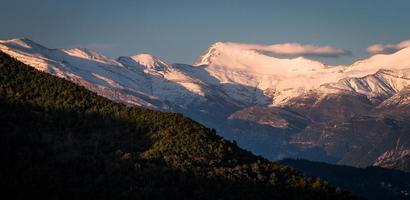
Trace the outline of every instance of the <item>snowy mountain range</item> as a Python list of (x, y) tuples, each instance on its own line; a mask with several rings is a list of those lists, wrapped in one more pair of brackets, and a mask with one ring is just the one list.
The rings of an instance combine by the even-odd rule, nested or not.
[(260, 51), (248, 48), (243, 44), (227, 42), (218, 42), (212, 45), (200, 56), (195, 64), (170, 64), (153, 55), (141, 54), (113, 59), (92, 50), (82, 48), (66, 49), (50, 49), (27, 39), (23, 38), (0, 41), (0, 50), (19, 60), (39, 70), (71, 81), (110, 99), (133, 106), (140, 106), (165, 111), (180, 112), (208, 126), (216, 129), (227, 139), (235, 140), (242, 146), (258, 154), (274, 159), (285, 157), (298, 157), (357, 166), (378, 165), (406, 156), (410, 151), (410, 122), (407, 117), (410, 113), (410, 46), (391, 54), (381, 54), (347, 65), (330, 66), (323, 63), (302, 57), (290, 58), (279, 58)]

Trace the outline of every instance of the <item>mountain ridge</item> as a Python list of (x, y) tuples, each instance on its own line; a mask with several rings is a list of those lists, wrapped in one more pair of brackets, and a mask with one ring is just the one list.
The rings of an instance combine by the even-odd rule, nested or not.
[[(196, 65), (176, 64), (169, 64), (152, 55), (146, 54), (112, 59), (102, 55), (73, 50), (48, 49), (27, 39), (0, 41), (0, 50), (32, 67), (71, 81), (112, 100), (134, 106), (141, 106), (158, 110), (182, 113), (208, 126), (217, 129), (226, 139), (235, 140), (241, 145), (270, 159), (278, 159), (284, 156), (307, 156), (305, 144), (310, 143), (309, 149), (323, 149), (332, 162), (335, 156), (344, 164), (361, 165), (372, 165), (378, 158), (361, 163), (345, 158), (339, 154), (333, 155), (329, 148), (325, 146), (330, 138), (320, 141), (314, 141), (309, 137), (319, 133), (315, 129), (325, 126), (327, 131), (337, 131), (320, 134), (322, 138), (345, 133), (340, 129), (330, 127), (336, 124), (355, 123), (351, 126), (340, 126), (349, 129), (364, 123), (370, 124), (366, 117), (375, 115), (379, 116), (376, 121), (385, 118), (393, 118), (389, 115), (394, 107), (387, 106), (387, 101), (395, 102), (405, 97), (407, 93), (403, 92), (410, 82), (410, 63), (405, 55), (410, 55), (409, 47), (390, 54), (378, 55), (356, 62), (351, 65), (329, 66), (319, 62), (299, 57), (291, 59), (278, 58), (245, 48), (239, 44), (222, 42), (215, 43), (199, 58)], [(382, 145), (376, 152), (381, 151), (380, 156), (384, 153), (393, 150), (391, 146), (397, 138), (384, 134), (380, 134), (390, 145)], [(262, 114), (264, 107), (275, 114), (261, 118), (255, 118), (256, 111)], [(375, 134), (369, 130), (361, 129), (365, 133), (351, 137), (365, 138)], [(390, 132), (398, 132), (388, 122), (385, 128)], [(405, 117), (397, 119), (393, 116), (394, 120), (399, 120), (401, 125), (405, 123)], [(334, 148), (340, 148), (335, 140), (331, 142)], [(266, 141), (273, 141), (275, 147), (270, 147)], [(401, 150), (407, 150), (410, 146), (406, 143)], [(366, 144), (353, 142), (348, 145), (364, 145)], [(404, 105), (396, 108), (406, 108), (406, 101), (401, 101)], [(257, 132), (264, 132), (263, 136), (259, 137)], [(309, 138), (306, 142), (297, 138)], [(288, 132), (287, 136), (283, 136), (282, 132)], [(303, 120), (299, 119), (299, 115), (303, 115)], [(294, 115), (283, 110), (290, 110)], [(293, 127), (290, 132), (286, 127)]]

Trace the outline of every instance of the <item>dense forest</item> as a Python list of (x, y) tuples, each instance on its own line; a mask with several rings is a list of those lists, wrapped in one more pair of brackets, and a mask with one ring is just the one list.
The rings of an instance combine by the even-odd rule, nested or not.
[(279, 163), (273, 163), (239, 148), (236, 144), (225, 140), (216, 134), (215, 130), (209, 129), (179, 114), (158, 112), (142, 108), (130, 107), (110, 101), (68, 81), (38, 71), (0, 52), (0, 163), (0, 177), (3, 196), (12, 195), (13, 199), (34, 199), (38, 198), (57, 199), (226, 199), (356, 199), (348, 193), (317, 178), (306, 178), (299, 172)]

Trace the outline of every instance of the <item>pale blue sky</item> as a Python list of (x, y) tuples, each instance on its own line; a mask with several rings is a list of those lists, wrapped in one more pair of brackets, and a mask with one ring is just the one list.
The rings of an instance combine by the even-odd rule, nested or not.
[(93, 48), (113, 58), (122, 55), (132, 55), (136, 53), (151, 53), (169, 62), (191, 63), (211, 44), (217, 41), (270, 44), (289, 42), (296, 42), (306, 44), (327, 45), (352, 51), (352, 55), (335, 58), (318, 58), (329, 63), (349, 63), (358, 58), (367, 56), (366, 49), (369, 45), (376, 43), (396, 43), (410, 38), (410, 1), (406, 0), (298, 0), (275, 1), (271, 0), (211, 0), (205, 1), (191, 0), (78, 0), (0, 0), (0, 39), (23, 37), (29, 38), (51, 48), (61, 47), (65, 48), (79, 46)]

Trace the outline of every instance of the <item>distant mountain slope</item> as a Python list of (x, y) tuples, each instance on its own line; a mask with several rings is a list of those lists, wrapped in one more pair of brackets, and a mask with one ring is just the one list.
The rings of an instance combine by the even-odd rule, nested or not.
[(214, 131), (178, 114), (166, 113), (139, 108), (134, 108), (110, 101), (83, 88), (59, 78), (38, 71), (11, 58), (7, 54), (0, 53), (0, 138), (0, 173), (2, 189), (16, 199), (39, 198), (66, 199), (235, 199), (354, 199), (348, 194), (331, 187), (319, 179), (303, 177), (299, 172), (278, 163), (272, 163), (260, 157), (255, 156), (216, 135)]
[(319, 162), (315, 162), (304, 160), (285, 159), (280, 162), (302, 171), (308, 176), (316, 176), (328, 181), (332, 184), (339, 186), (352, 192), (356, 195), (364, 197), (370, 200), (401, 199), (410, 199), (410, 173), (406, 173), (396, 170), (385, 169), (378, 167), (356, 168), (347, 166), (333, 165)]

